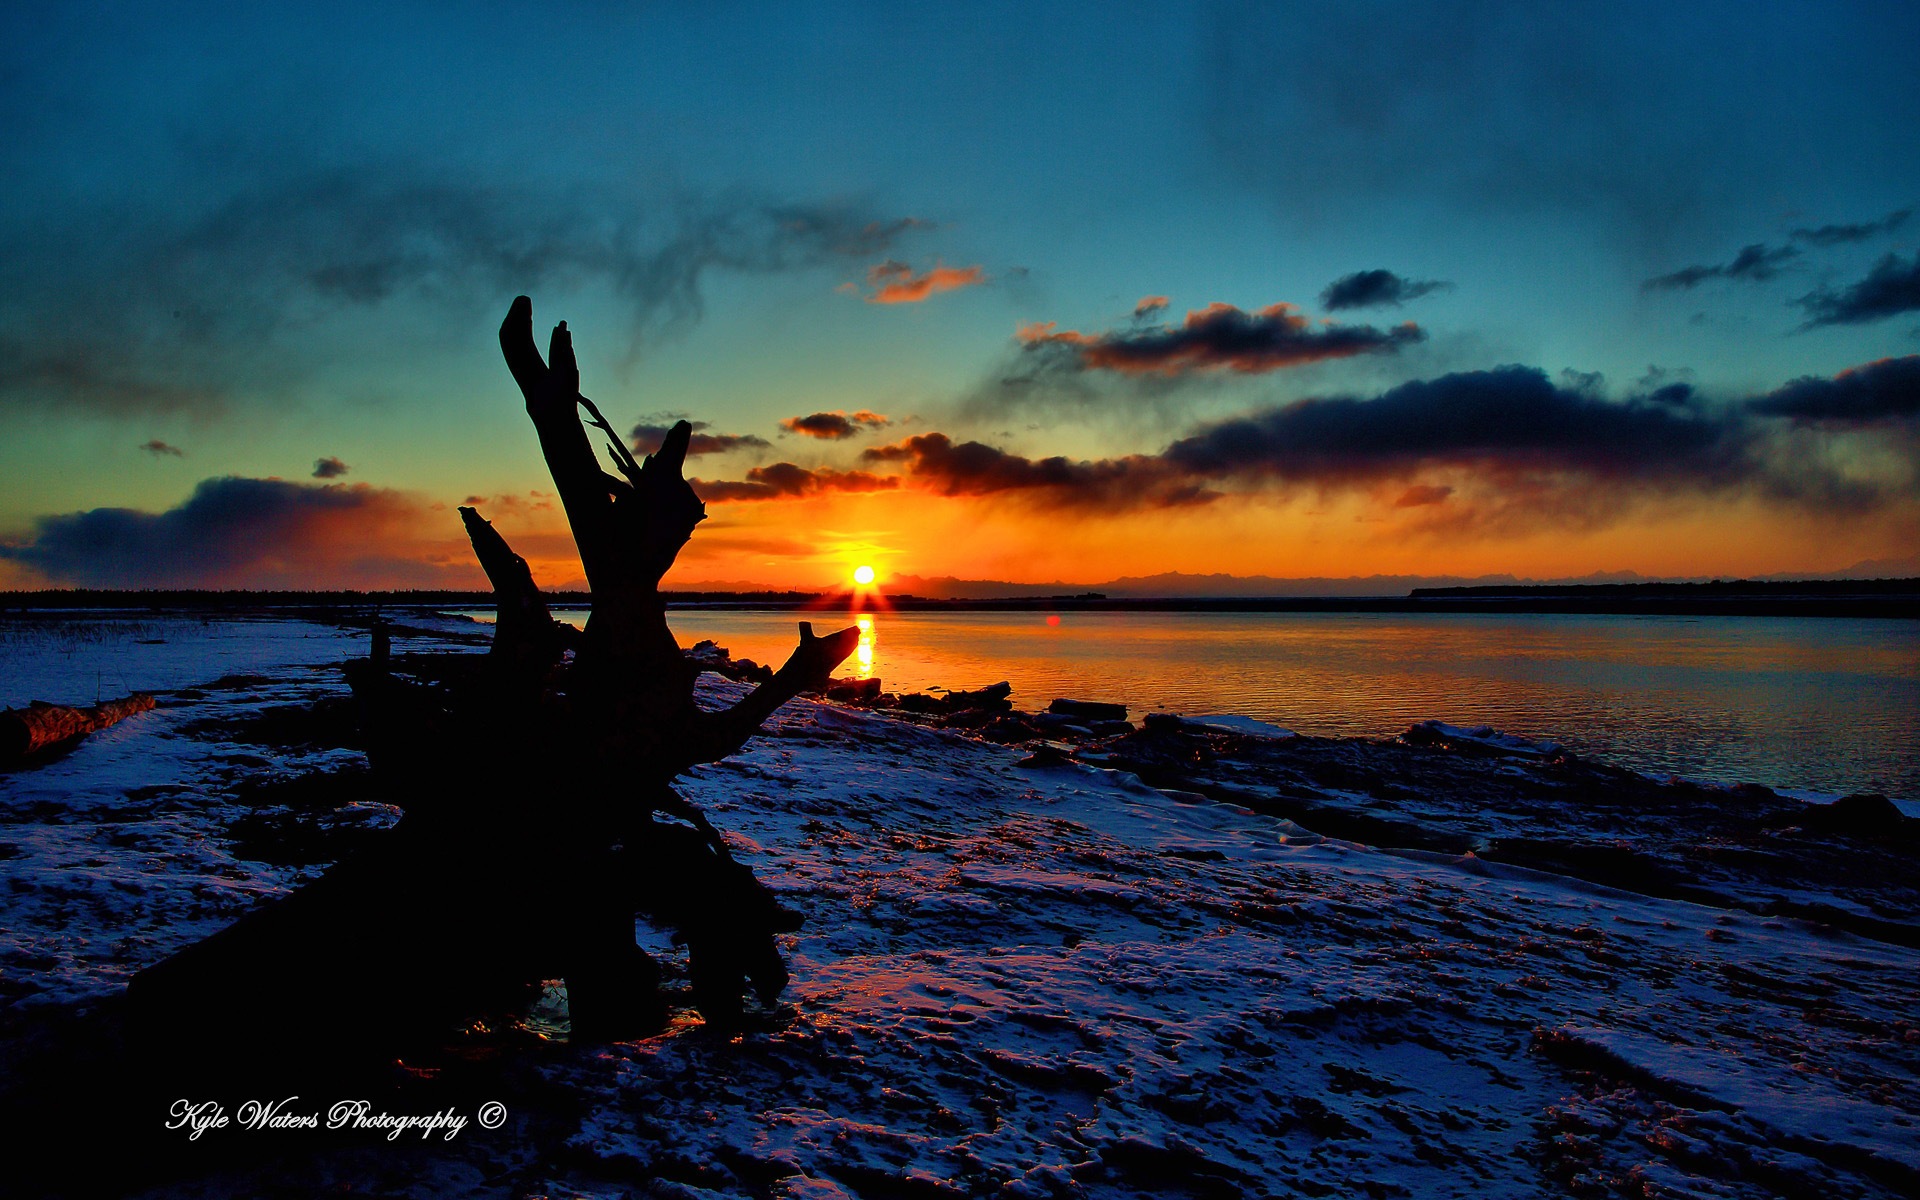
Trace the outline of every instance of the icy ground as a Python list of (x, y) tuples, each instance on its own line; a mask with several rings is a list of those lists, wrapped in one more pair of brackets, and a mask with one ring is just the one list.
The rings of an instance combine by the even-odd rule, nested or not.
[[(256, 1164), (170, 1185), (166, 1195), (296, 1195), (319, 1189), (403, 1195), (921, 1197), (960, 1196), (1899, 1196), (1920, 1185), (1920, 952), (1811, 923), (1646, 897), (1473, 857), (1327, 840), (1287, 821), (1089, 766), (1020, 767), (1024, 753), (878, 715), (798, 701), (740, 756), (691, 776), (685, 789), (807, 924), (790, 942), (790, 1011), (767, 1033), (715, 1038), (690, 1017), (663, 1037), (606, 1046), (539, 1045), (498, 1132), (471, 1129), (430, 1153), (392, 1153), (384, 1144), (303, 1163), (298, 1181)], [(354, 768), (351, 750), (222, 741), (220, 716), (339, 694), (335, 663), (355, 645), (314, 626), (315, 641), (255, 667), (256, 680), (177, 696), (38, 771), (1, 776), (0, 1020), (82, 1007), (313, 866), (264, 866), (231, 831), (260, 801), (248, 780)], [(391, 810), (362, 803), (320, 817), (379, 826)]]

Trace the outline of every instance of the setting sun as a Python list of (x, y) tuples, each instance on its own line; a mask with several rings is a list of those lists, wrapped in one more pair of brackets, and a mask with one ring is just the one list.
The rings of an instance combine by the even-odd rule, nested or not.
[(860, 565), (853, 571), (853, 578), (855, 583), (862, 586), (870, 585), (875, 581), (876, 573), (873, 567), (868, 565)]

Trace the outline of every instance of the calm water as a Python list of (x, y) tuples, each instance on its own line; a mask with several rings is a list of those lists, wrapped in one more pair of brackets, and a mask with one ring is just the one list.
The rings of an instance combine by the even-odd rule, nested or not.
[[(1243, 714), (1312, 734), (1393, 735), (1429, 717), (1563, 742), (1576, 750), (1653, 773), (1833, 792), (1873, 790), (1920, 802), (1920, 622), (1858, 620), (1510, 615), (1063, 613), (1053, 625), (1044, 613), (870, 614), (861, 651), (842, 670), (880, 677), (888, 690), (966, 689), (1008, 679), (1019, 707), (1038, 709), (1060, 696), (1127, 703), (1136, 717), (1150, 711)], [(39, 698), (71, 703), (206, 682), (220, 675), (312, 667), (365, 652), (364, 636), (296, 620), (89, 614), (58, 620), (0, 621), (0, 706)], [(669, 616), (683, 644), (710, 637), (737, 654), (778, 666), (794, 646), (797, 613), (676, 609)], [(840, 627), (842, 614), (813, 614), (822, 630)]]
[[(1128, 703), (1136, 717), (1148, 711), (1243, 714), (1312, 734), (1396, 735), (1418, 720), (1436, 718), (1548, 739), (1647, 772), (1829, 791), (1877, 790), (1904, 799), (1920, 799), (1920, 624), (1899, 621), (1528, 615), (1065, 613), (1053, 625), (1040, 613), (874, 613), (862, 653), (845, 670), (879, 676), (888, 690), (964, 689), (1008, 679), (1018, 706), (1034, 710), (1061, 696)], [(739, 655), (778, 666), (794, 646), (796, 613), (675, 610), (670, 619), (683, 644), (710, 637)], [(818, 628), (838, 628), (845, 617), (818, 613)]]

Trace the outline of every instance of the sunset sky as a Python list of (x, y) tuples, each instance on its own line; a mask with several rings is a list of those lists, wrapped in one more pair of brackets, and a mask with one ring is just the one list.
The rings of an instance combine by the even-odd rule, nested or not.
[(667, 583), (818, 587), (870, 562), (881, 575), (1090, 583), (1169, 571), (1281, 576), (1724, 576), (1865, 568), (1912, 575), (1920, 539), (1920, 6), (1823, 4), (1253, 4), (857, 6), (643, 5), (8, 6), (0, 27), (0, 586), (482, 587), (454, 507), (477, 504), (551, 586), (579, 585), (581, 570), (494, 333), (513, 296), (531, 294), (540, 331), (566, 319), (581, 354), (584, 390), (642, 453), (680, 416), (703, 424), (687, 467), (710, 512)]

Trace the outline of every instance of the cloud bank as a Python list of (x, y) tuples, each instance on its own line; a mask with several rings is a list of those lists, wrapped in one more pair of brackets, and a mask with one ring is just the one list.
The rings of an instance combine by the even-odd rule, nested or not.
[[(313, 485), (273, 479), (227, 477), (204, 480), (182, 504), (157, 514), (116, 507), (40, 518), (29, 541), (0, 548), (0, 557), (28, 566), (56, 583), (90, 587), (167, 588), (309, 588), (478, 587), (486, 582), (452, 523), (444, 522), (407, 494), (361, 485)], [(432, 536), (443, 523), (449, 527), (446, 537)]]

